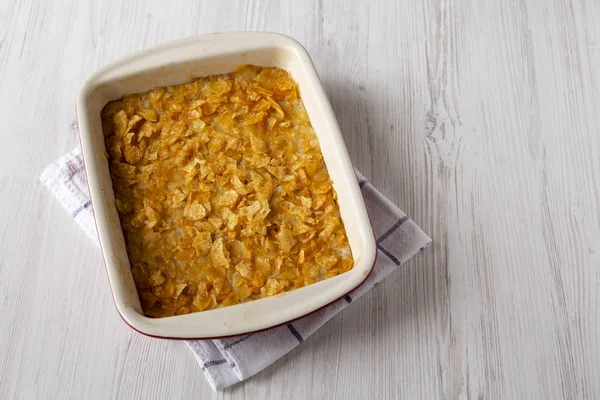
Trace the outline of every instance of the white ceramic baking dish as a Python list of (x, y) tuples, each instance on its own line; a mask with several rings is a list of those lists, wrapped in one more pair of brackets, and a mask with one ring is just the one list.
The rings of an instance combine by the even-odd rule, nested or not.
[[(88, 182), (96, 224), (115, 304), (124, 321), (137, 331), (151, 336), (169, 338), (206, 338), (235, 335), (267, 328), (293, 320), (314, 311), (343, 296), (361, 284), (372, 270), (376, 255), (376, 243), (363, 200), (338, 124), (310, 57), (300, 43), (286, 36), (272, 33), (240, 32), (211, 34), (178, 40), (148, 49), (105, 66), (91, 76), (82, 86), (77, 98), (78, 120)], [(325, 162), (337, 194), (342, 217), (355, 261), (354, 268), (346, 273), (296, 290), (271, 297), (224, 308), (173, 317), (155, 319), (144, 316), (134, 283), (116, 208), (105, 148), (100, 113), (107, 102), (126, 94), (145, 91), (157, 86), (171, 85), (188, 82), (191, 76), (199, 77), (230, 72), (240, 64), (280, 67), (290, 72), (298, 83), (302, 98), (319, 140)]]

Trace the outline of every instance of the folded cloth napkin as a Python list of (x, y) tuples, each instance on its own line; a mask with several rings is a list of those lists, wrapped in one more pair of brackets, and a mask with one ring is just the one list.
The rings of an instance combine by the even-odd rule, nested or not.
[[(284, 325), (259, 332), (213, 340), (200, 340), (186, 341), (187, 345), (192, 351), (207, 379), (214, 390), (220, 390), (244, 380), (261, 371), (297, 346), (335, 315), (355, 301), (402, 264), (429, 244), (431, 240), (415, 223), (364, 179), (362, 175), (356, 172), (371, 222), (377, 239), (377, 261), (372, 272), (364, 283), (343, 298), (309, 315)], [(81, 151), (77, 148), (46, 168), (41, 177), (42, 181), (66, 209), (86, 234), (98, 245), (98, 240), (89, 195)]]

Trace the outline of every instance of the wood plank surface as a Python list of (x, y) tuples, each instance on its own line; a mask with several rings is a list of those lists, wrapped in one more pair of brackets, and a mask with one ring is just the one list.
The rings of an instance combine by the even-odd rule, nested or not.
[[(0, 9), (0, 399), (58, 398), (97, 399), (115, 398), (376, 399), (599, 399), (600, 395), (600, 2), (593, 0), (465, 1), (206, 1), (198, 2), (1, 0)], [(223, 392), (213, 393), (191, 353), (181, 342), (150, 339), (133, 332), (120, 320), (113, 305), (100, 253), (38, 180), (43, 168), (78, 144), (74, 99), (80, 84), (97, 68), (128, 53), (169, 40), (203, 33), (262, 29), (287, 34), (303, 43), (313, 58), (340, 123), (353, 163), (385, 194), (413, 218), (433, 239), (434, 243), (273, 366), (249, 380)]]

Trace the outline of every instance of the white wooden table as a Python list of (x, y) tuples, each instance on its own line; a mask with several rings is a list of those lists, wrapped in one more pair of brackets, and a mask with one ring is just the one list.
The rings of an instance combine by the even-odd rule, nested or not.
[[(0, 398), (244, 398), (248, 399), (483, 398), (600, 398), (600, 2), (593, 0), (470, 1), (453, 3), (433, 1), (269, 1), (163, 2), (1, 0), (0, 13)], [(92, 71), (107, 62), (147, 46), (190, 35), (231, 30), (268, 30), (289, 34), (304, 44), (315, 61), (340, 123), (354, 164), (431, 235), (435, 243), (279, 362), (253, 378), (222, 393), (214, 394), (183, 343), (146, 338), (127, 328), (113, 307), (101, 255), (37, 179), (44, 167), (78, 144), (74, 99), (79, 86)]]

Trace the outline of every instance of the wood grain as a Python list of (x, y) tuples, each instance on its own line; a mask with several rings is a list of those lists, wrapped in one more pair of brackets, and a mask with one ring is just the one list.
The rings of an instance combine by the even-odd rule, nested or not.
[[(600, 397), (600, 54), (600, 3), (592, 0), (546, 0), (486, 2), (408, 1), (275, 1), (165, 2), (79, 1), (48, 2), (0, 1), (0, 272), (0, 398), (341, 398), (352, 399), (377, 398), (497, 398), (591, 399)], [(355, 166), (431, 235), (435, 243), (288, 355), (257, 376), (224, 392), (213, 394), (194, 359), (182, 343), (149, 339), (129, 330), (114, 311), (100, 254), (37, 180), (44, 167), (78, 144), (74, 99), (80, 84), (95, 68), (138, 49), (180, 37), (231, 30), (266, 30), (289, 34), (304, 44), (313, 58), (331, 100)]]

